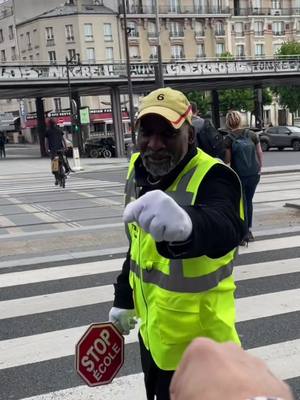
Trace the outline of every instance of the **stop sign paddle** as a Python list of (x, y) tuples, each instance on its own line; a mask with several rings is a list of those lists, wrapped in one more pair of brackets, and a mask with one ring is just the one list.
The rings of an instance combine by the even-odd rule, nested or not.
[(76, 346), (76, 354), (75, 359), (77, 372), (86, 383), (90, 386), (96, 386), (111, 383), (114, 378), (124, 363), (124, 338), (116, 327), (112, 323), (106, 322), (108, 323), (96, 323), (91, 325), (78, 342)]

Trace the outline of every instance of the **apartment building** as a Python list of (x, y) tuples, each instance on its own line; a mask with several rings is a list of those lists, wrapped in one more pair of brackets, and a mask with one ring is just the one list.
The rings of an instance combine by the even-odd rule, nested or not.
[[(196, 60), (219, 57), (223, 53), (227, 51), (237, 57), (272, 57), (285, 40), (300, 40), (300, 0), (163, 0), (158, 0), (160, 20), (160, 34), (163, 60), (177, 60), (181, 59)], [(155, 0), (128, 0), (128, 6), (127, 10), (128, 24), (131, 29), (129, 35), (130, 55), (133, 60), (149, 61), (157, 58), (157, 36), (155, 20)]]
[[(15, 24), (13, 8), (13, 4), (12, 0), (10, 0), (0, 5), (0, 64), (12, 61), (16, 61), (19, 57)], [(18, 112), (19, 106), (18, 102), (15, 100), (6, 100), (0, 99), (0, 112)]]

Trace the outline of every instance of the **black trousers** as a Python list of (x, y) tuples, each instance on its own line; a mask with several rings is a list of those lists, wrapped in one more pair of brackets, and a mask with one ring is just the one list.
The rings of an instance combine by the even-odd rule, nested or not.
[(141, 356), (142, 370), (143, 368), (145, 386), (148, 400), (170, 400), (169, 392), (169, 388), (172, 377), (175, 371), (169, 371), (161, 370), (155, 363), (150, 352), (146, 348), (143, 342), (141, 335), (139, 333), (140, 352)]

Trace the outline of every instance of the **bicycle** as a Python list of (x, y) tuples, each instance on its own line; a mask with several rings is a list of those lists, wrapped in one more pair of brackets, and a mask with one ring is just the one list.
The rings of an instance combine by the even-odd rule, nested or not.
[[(67, 173), (72, 170), (71, 169), (68, 164), (68, 161), (65, 156), (65, 150), (58, 150), (52, 160), (52, 173), (54, 174), (55, 178), (55, 185), (59, 185), (60, 187), (65, 188), (65, 184), (67, 176)], [(66, 172), (66, 165), (68, 168), (68, 172)]]

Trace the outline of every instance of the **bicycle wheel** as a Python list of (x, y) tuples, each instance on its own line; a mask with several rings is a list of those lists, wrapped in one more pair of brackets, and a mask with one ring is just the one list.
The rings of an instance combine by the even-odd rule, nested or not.
[(108, 149), (103, 149), (102, 154), (104, 158), (111, 158), (112, 156), (112, 152)]

